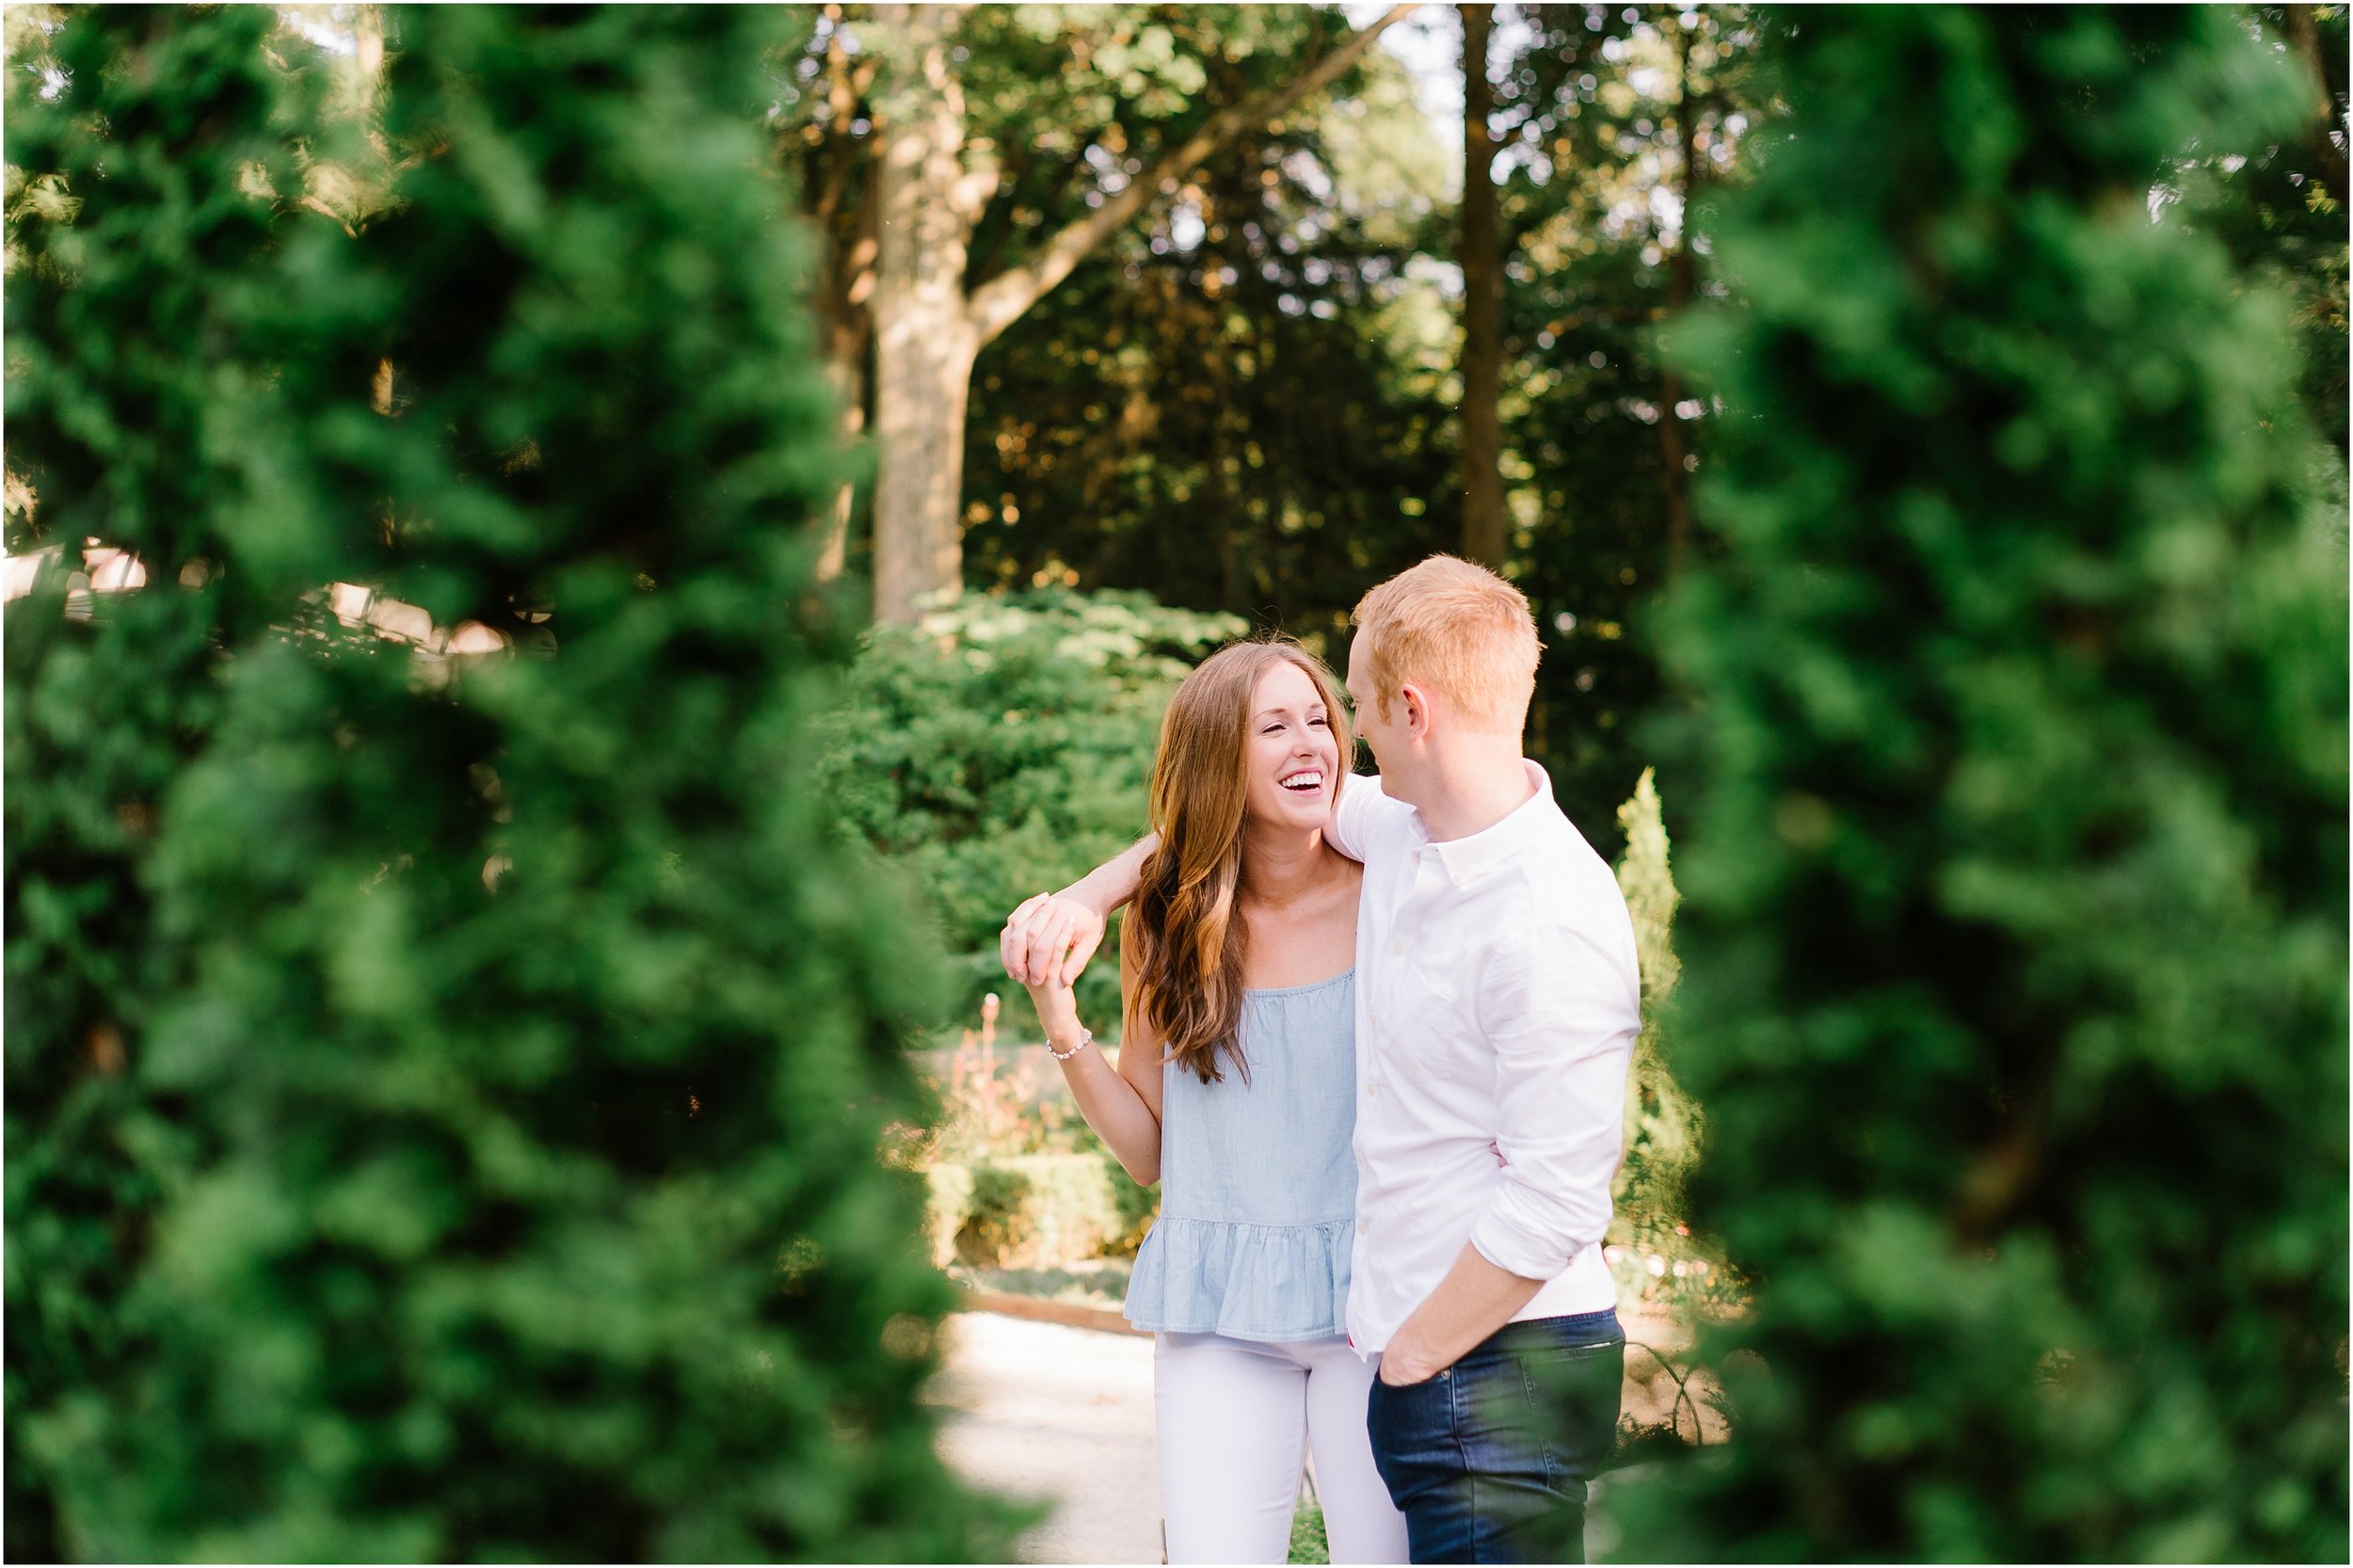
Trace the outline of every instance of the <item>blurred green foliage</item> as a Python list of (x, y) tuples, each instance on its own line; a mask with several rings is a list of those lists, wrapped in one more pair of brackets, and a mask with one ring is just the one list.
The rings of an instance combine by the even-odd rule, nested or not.
[[(6, 611), (8, 1549), (10, 1558), (323, 1560), (965, 1560), (1003, 1551), (1002, 1521), (942, 1471), (920, 1393), (949, 1292), (917, 1248), (920, 1180), (875, 1161), (883, 1124), (921, 1102), (898, 1047), (942, 992), (891, 885), (831, 828), (808, 738), (853, 653), (845, 604), (811, 588), (808, 525), (833, 480), (830, 412), (798, 296), (804, 261), (760, 131), (773, 9), (415, 8), (387, 13), (390, 69), (371, 109), (330, 112), (331, 59), (264, 8), (90, 8), (40, 23), (41, 67), (9, 72), (8, 450), (11, 553), (99, 536), (139, 556), (147, 584), (69, 618), (60, 568)], [(331, 614), (328, 584), (359, 584), (509, 648), (468, 658)], [(381, 202), (358, 188), (369, 168), (399, 172)]]
[[(970, 597), (932, 612), (915, 626), (870, 632), (842, 707), (827, 721), (822, 770), (845, 821), (871, 845), (907, 867), (925, 890), (951, 949), (966, 955), (957, 1017), (976, 1014), (983, 992), (1003, 994), (1010, 1034), (1031, 1039), (1036, 1027), (1026, 995), (1005, 980), (996, 940), (1009, 911), (1035, 893), (1057, 889), (1128, 846), (1148, 825), (1147, 792), (1161, 715), (1177, 684), (1201, 657), (1246, 630), (1237, 617), (1163, 608), (1141, 593), (1044, 590)], [(1081, 1016), (1105, 1040), (1116, 1040), (1120, 1015), (1116, 944), (1109, 941), (1079, 984)]]
[(1709, 1147), (1690, 1184), (1695, 1218), (1757, 1282), (1753, 1310), (1701, 1341), (1730, 1396), (1734, 1441), (1709, 1460), (1624, 1481), (1611, 1501), (1628, 1557), (1673, 1560), (2341, 1560), (2346, 1556), (2346, 603), (2342, 504), (2319, 488), (2287, 301), (2245, 273), (2194, 209), (2152, 203), (2152, 181), (2186, 149), (2268, 146), (2306, 113), (2313, 84), (2231, 9), (1861, 8), (1791, 14), (1776, 25), (1773, 77), (1790, 110), (1715, 231), (1738, 301), (1674, 327), (1672, 346), (1727, 407), (1703, 508), (1719, 556), (1675, 598), (1664, 637), (1696, 702), (1681, 745), (1695, 782), (1681, 840), (1683, 979), (1671, 1019), (1677, 1074), (1708, 1111)]

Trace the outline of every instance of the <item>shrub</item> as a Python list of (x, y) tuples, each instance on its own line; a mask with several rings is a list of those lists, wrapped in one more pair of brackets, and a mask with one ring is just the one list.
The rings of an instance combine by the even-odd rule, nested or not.
[(1702, 1340), (1734, 1403), (1730, 1448), (1617, 1494), (1627, 1556), (1684, 1560), (2343, 1560), (2346, 1552), (2345, 563), (2312, 494), (2288, 313), (2177, 210), (2151, 215), (2152, 176), (2186, 146), (2256, 146), (2297, 111), (2304, 89), (2229, 9), (1859, 8), (1778, 25), (1789, 124), (1723, 206), (1716, 244), (1741, 301), (1673, 328), (1681, 355), (1725, 400), (1721, 462), (1703, 500), (1720, 556), (1686, 581), (1665, 637), (1698, 699), (1674, 1036), (1677, 1070), (1710, 1118), (1693, 1211), (1758, 1283), (1753, 1311)]
[[(833, 835), (808, 760), (851, 653), (842, 607), (811, 588), (809, 527), (830, 483), (830, 422), (760, 126), (776, 13), (757, 8), (393, 9), (380, 132), (403, 171), (385, 211), (322, 213), (305, 199), (364, 128), (321, 116), (320, 60), (262, 8), (83, 8), (54, 36), (55, 75), (10, 72), (8, 156), (56, 199), (10, 212), (8, 462), (39, 499), (11, 519), (11, 550), (96, 535), (138, 555), (148, 585), (65, 619), (57, 572), (7, 612), (8, 1547), (12, 1558), (297, 1560), (973, 1559), (1004, 1539), (939, 1467), (920, 1391), (948, 1289), (916, 1248), (920, 1182), (873, 1160), (884, 1119), (918, 1102), (899, 1045), (937, 987), (889, 892)], [(328, 584), (368, 584), (438, 624), (539, 653), (467, 659), (379, 636)]]
[(1698, 1109), (1680, 1089), (1670, 1067), (1662, 1018), (1681, 974), (1671, 937), (1679, 897), (1669, 864), (1669, 846), (1653, 770), (1644, 769), (1634, 795), (1621, 806), (1616, 817), (1627, 843), (1616, 873), (1636, 934), (1641, 983), (1641, 1025), (1627, 1080), (1625, 1158), (1613, 1184), (1617, 1229), (1641, 1239), (1673, 1230), (1684, 1221), (1683, 1185), (1698, 1156), (1703, 1122)]
[[(997, 1267), (1043, 1268), (1082, 1260), (1120, 1250), (1135, 1224), (1136, 1203), (1128, 1194), (1145, 1193), (1108, 1156), (1099, 1154), (1043, 1154), (1002, 1158), (971, 1167), (964, 1192), (966, 1210), (956, 1233), (956, 1256), (967, 1262)], [(954, 1183), (942, 1195), (953, 1195)]]
[(927, 1191), (924, 1233), (934, 1266), (944, 1269), (957, 1260), (960, 1236), (975, 1211), (976, 1176), (972, 1166), (943, 1160), (923, 1169)]
[[(968, 955), (960, 1010), (969, 1013), (984, 991), (1004, 991), (1024, 1032), (1035, 1032), (1026, 996), (1004, 984), (996, 940), (1006, 913), (1030, 895), (1061, 887), (1128, 846), (1147, 826), (1147, 790), (1161, 712), (1193, 662), (1247, 630), (1238, 617), (1161, 608), (1140, 592), (1080, 594), (1053, 589), (1003, 596), (970, 595), (905, 628), (875, 628), (852, 676), (851, 698), (833, 724), (824, 769), (845, 816), (871, 844), (904, 864), (922, 884), (952, 949)], [(1109, 943), (1079, 984), (1081, 1014), (1105, 1040), (1116, 1039), (1119, 1015), (1115, 944)]]

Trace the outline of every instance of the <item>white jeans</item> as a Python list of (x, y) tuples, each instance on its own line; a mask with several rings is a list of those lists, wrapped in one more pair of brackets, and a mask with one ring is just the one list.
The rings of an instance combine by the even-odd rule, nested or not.
[(1301, 1479), (1304, 1445), (1310, 1443), (1333, 1563), (1404, 1563), (1407, 1560), (1406, 1528), (1373, 1464), (1367, 1427), (1369, 1393), (1378, 1364), (1361, 1361), (1341, 1335), (1289, 1344), (1255, 1343), (1211, 1334), (1156, 1335), (1155, 1369), (1156, 1413), (1168, 1560), (1172, 1563), (1285, 1563)]

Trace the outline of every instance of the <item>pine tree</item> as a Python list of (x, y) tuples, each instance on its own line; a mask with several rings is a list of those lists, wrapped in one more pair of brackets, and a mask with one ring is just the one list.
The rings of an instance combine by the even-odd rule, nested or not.
[(1653, 770), (1644, 769), (1634, 794), (1620, 806), (1616, 817), (1626, 845), (1615, 872), (1636, 935), (1641, 977), (1642, 1021), (1627, 1076), (1625, 1157), (1613, 1183), (1617, 1224), (1644, 1240), (1674, 1228), (1686, 1220), (1683, 1187), (1697, 1159), (1703, 1136), (1704, 1113), (1680, 1089), (1672, 1068), (1662, 1021), (1680, 978), (1680, 964), (1673, 944), (1673, 919), (1680, 897), (1670, 866), (1670, 845)]
[(2257, 145), (2297, 116), (2310, 90), (2226, 8), (2007, 10), (1935, 7), (1810, 11), (1775, 22), (1787, 120), (1717, 231), (1737, 301), (1676, 328), (1677, 351), (1726, 403), (1721, 459), (1701, 501), (1721, 557), (1677, 597), (1665, 640), (1698, 703), (1682, 842), (1676, 1071), (1710, 1118), (1693, 1213), (1756, 1284), (1754, 1310), (1707, 1340), (1735, 1420), (1730, 1447), (1616, 1494), (1625, 1554), (1675, 1560), (2344, 1560), (2346, 1543), (2346, 630), (2342, 523), (2316, 501), (2289, 313), (2179, 207), (2153, 212), (2153, 185), (2189, 148)]
[[(35, 496), (11, 551), (97, 537), (138, 555), (147, 583), (64, 617), (59, 571), (7, 613), (8, 1553), (126, 1559), (961, 1559), (1002, 1548), (998, 1518), (948, 1482), (918, 1400), (946, 1295), (919, 1253), (919, 1190), (874, 1158), (881, 1127), (918, 1103), (896, 1046), (939, 992), (937, 969), (820, 805), (809, 736), (852, 651), (844, 603), (811, 589), (812, 523), (831, 490), (831, 417), (799, 291), (807, 262), (763, 145), (774, 8), (392, 9), (383, 88), (362, 116), (327, 112), (325, 60), (262, 8), (88, 8), (64, 19), (48, 80), (11, 72), (10, 135), (10, 210), (8, 469)], [(374, 211), (335, 180), (375, 154), (397, 176)]]

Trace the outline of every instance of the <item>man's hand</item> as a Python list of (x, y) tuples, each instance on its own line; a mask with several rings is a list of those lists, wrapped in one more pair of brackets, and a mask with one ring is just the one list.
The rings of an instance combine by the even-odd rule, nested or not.
[(1070, 986), (1081, 973), (1103, 939), (1106, 927), (1104, 916), (1077, 899), (1059, 894), (1043, 893), (1022, 903), (1009, 918), (1000, 934), (1000, 956), (1010, 979), (1024, 984)]
[(1395, 1387), (1424, 1381), (1454, 1364), (1502, 1326), (1542, 1288), (1545, 1281), (1510, 1274), (1466, 1243), (1447, 1274), (1393, 1335), (1382, 1352), (1381, 1380)]
[(1378, 1375), (1381, 1382), (1394, 1387), (1409, 1385), (1428, 1381), (1452, 1363), (1439, 1358), (1419, 1342), (1410, 1324), (1401, 1327), (1382, 1352)]

